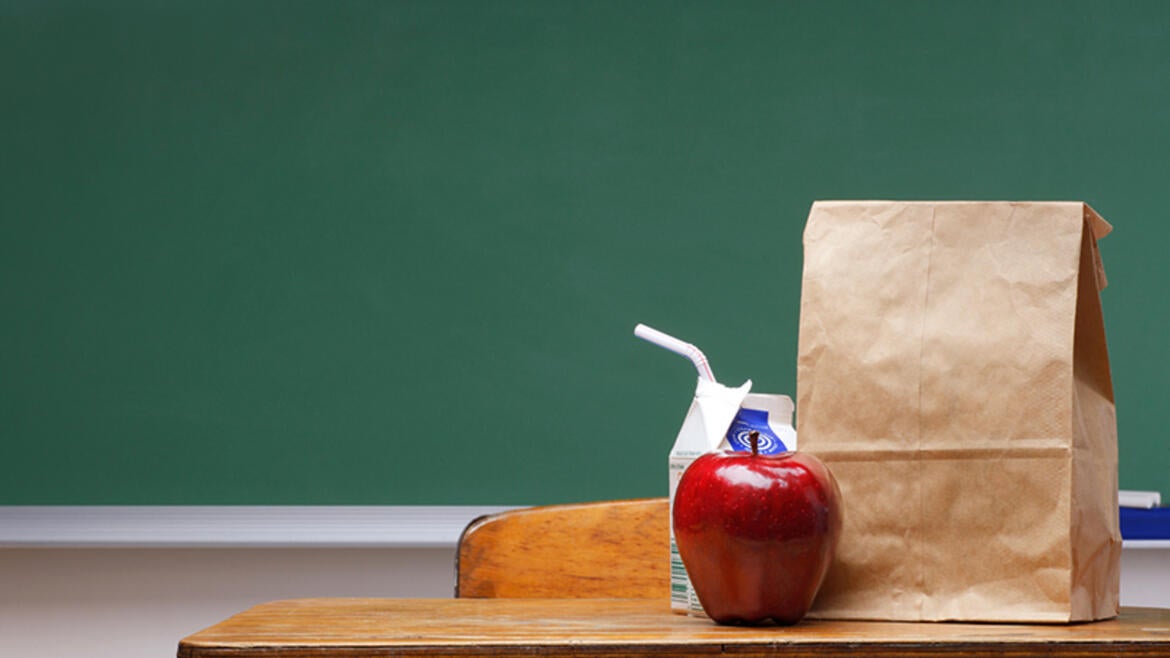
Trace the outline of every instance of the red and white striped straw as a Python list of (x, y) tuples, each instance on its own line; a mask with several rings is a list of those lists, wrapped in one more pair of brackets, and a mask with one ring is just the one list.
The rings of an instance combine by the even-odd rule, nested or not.
[(707, 380), (715, 381), (714, 375), (706, 357), (698, 347), (645, 325), (639, 323), (635, 328), (634, 333), (637, 337), (686, 357), (694, 364), (700, 377)]

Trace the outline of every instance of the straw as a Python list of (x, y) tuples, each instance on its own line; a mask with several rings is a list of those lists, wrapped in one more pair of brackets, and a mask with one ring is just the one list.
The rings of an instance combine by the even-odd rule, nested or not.
[(649, 342), (686, 357), (693, 363), (697, 370), (700, 378), (708, 380), (716, 381), (707, 359), (701, 350), (694, 345), (642, 324), (638, 324), (633, 332), (636, 336)]

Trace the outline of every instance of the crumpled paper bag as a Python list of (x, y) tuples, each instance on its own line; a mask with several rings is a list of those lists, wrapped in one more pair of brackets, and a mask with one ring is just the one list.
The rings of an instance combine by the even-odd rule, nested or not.
[(797, 430), (803, 448), (827, 462), (842, 489), (845, 525), (838, 553), (810, 617), (846, 619), (1066, 622), (1114, 617), (1118, 610), (1120, 540), (1117, 503), (1117, 442), (1113, 392), (1099, 294), (1106, 283), (1097, 244), (1112, 228), (1083, 203), (914, 202), (816, 202), (806, 224), (798, 359)]

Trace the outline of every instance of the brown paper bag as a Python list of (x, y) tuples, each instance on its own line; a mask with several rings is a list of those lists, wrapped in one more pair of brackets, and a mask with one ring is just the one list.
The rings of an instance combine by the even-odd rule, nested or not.
[(1112, 228), (1083, 203), (899, 202), (818, 202), (813, 205), (804, 234), (805, 251), (799, 339), (797, 428), (802, 448), (822, 458), (833, 470), (843, 493), (845, 525), (837, 557), (810, 615), (820, 618), (1061, 622), (1107, 618), (1118, 614), (1120, 539), (1118, 522), (1116, 420), (1099, 293), (1106, 283), (1096, 242)]

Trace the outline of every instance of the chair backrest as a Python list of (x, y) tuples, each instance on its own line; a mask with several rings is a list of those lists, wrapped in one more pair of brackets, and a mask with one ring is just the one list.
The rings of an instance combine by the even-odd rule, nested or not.
[(524, 508), (481, 517), (471, 522), (460, 537), (456, 558), (456, 597), (470, 598), (669, 598), (669, 511), (667, 498), (657, 498)]

